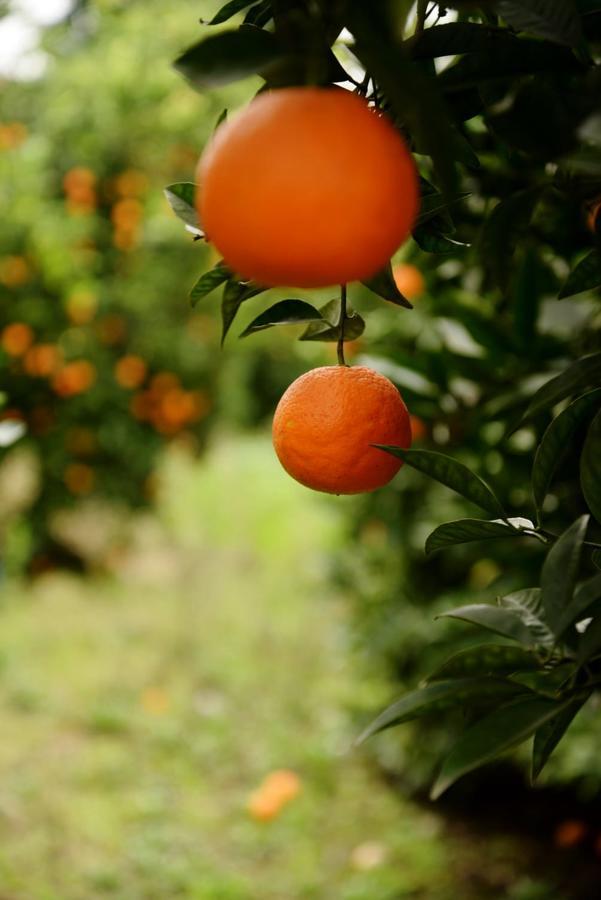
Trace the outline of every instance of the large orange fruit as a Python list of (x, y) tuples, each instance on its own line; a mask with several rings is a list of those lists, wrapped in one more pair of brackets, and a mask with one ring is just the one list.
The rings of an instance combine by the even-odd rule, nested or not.
[(276, 410), (273, 423), (273, 441), (276, 452), (283, 466), (290, 475), (305, 486), (328, 493), (349, 494), (371, 491), (388, 483), (402, 465), (401, 460), (370, 445), (387, 444), (408, 448), (411, 443), (411, 430), (409, 414), (398, 389), (385, 377), (366, 367), (333, 366), (317, 368), (301, 376), (284, 393)]
[(258, 95), (247, 107), (220, 125), (199, 161), (198, 172), (197, 208), (208, 238), (238, 275), (268, 286), (320, 287), (366, 279), (382, 268), (411, 232), (418, 206), (418, 180), (415, 165), (402, 137), (385, 116), (374, 111), (362, 97), (339, 88), (298, 87), (269, 91)]

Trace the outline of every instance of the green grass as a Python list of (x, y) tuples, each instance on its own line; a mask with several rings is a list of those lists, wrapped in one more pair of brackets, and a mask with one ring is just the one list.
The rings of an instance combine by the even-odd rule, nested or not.
[[(61, 573), (46, 576), (31, 586), (8, 585), (1, 606), (0, 806), (0, 897), (5, 900), (87, 900), (112, 896), (126, 900), (302, 900), (446, 900), (504, 895), (469, 887), (472, 867), (510, 866), (511, 848), (462, 849), (446, 832), (436, 814), (393, 796), (351, 745), (355, 729), (346, 711), (352, 698), (376, 707), (383, 697), (382, 686), (365, 683), (349, 652), (345, 602), (328, 587), (328, 553), (340, 543), (345, 502), (312, 494), (283, 476), (262, 438), (220, 442), (200, 466), (174, 453), (165, 466), (158, 517), (132, 524), (127, 548), (116, 554), (118, 578), (82, 579)], [(302, 777), (303, 791), (272, 823), (252, 821), (246, 809), (247, 798), (270, 769), (290, 767)], [(356, 848), (368, 842), (377, 844), (383, 859), (372, 868), (360, 868)]]

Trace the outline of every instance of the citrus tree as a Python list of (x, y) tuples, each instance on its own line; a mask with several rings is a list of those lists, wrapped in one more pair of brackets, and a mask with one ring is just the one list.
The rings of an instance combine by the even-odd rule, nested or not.
[[(421, 602), (440, 597), (449, 581), (443, 555), (496, 546), (498, 597), (475, 603), (461, 582), (464, 602), (444, 615), (472, 624), (478, 637), (375, 719), (362, 737), (413, 719), (462, 711), (462, 730), (443, 763), (432, 794), (437, 797), (463, 775), (533, 736), (532, 771), (536, 777), (580, 710), (601, 685), (601, 379), (600, 319), (595, 295), (601, 285), (601, 130), (599, 117), (601, 2), (546, 0), (436, 3), (274, 0), (251, 3), (231, 0), (205, 24), (197, 42), (178, 57), (174, 66), (201, 92), (252, 74), (263, 78), (259, 96), (240, 114), (225, 113), (201, 160), (198, 179), (172, 184), (166, 189), (173, 208), (200, 242), (213, 242), (224, 258), (198, 279), (190, 297), (195, 305), (220, 286), (223, 338), (244, 305), (273, 287), (322, 288), (340, 283), (339, 295), (319, 308), (302, 295), (265, 303), (242, 335), (303, 322), (301, 340), (336, 342), (340, 367), (345, 365), (345, 343), (359, 339), (367, 321), (374, 324), (373, 354), (357, 360), (397, 382), (413, 417), (414, 446), (401, 437), (391, 441), (378, 417), (382, 397), (368, 399), (342, 376), (295, 382), (277, 413), (273, 437), (285, 467), (307, 485), (334, 492), (370, 489), (387, 481), (343, 483), (320, 478), (324, 471), (345, 477), (355, 465), (349, 446), (375, 469), (386, 454), (404, 466), (395, 483), (374, 497), (374, 506), (396, 496), (408, 516), (412, 541), (424, 506), (436, 524), (426, 541), (427, 565), (409, 553), (403, 572)], [(393, 266), (399, 253), (425, 271), (427, 292), (411, 309), (417, 281)], [(382, 127), (397, 132), (390, 152), (375, 149), (372, 134)], [(363, 111), (346, 123), (346, 101)], [(389, 311), (374, 309), (370, 296), (384, 299)], [(445, 508), (460, 514), (445, 522)], [(389, 649), (399, 631), (389, 628)], [(455, 569), (469, 558), (455, 557)], [(405, 147), (414, 160), (407, 168)]]

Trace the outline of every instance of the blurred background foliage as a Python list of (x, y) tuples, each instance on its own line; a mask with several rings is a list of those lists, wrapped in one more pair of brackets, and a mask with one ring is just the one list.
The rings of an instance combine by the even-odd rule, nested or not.
[[(599, 816), (586, 805), (600, 790), (599, 726), (591, 703), (578, 717), (542, 781), (569, 785), (569, 798), (541, 825), (542, 851), (463, 835), (463, 812), (479, 780), (456, 789), (449, 803), (451, 833), (415, 807), (388, 806), (379, 776), (365, 782), (344, 765), (339, 776), (331, 775), (334, 740), (311, 748), (297, 761), (318, 784), (309, 812), (265, 842), (231, 814), (244, 790), (233, 771), (216, 785), (212, 803), (227, 795), (227, 823), (212, 814), (201, 824), (230, 829), (235, 839), (209, 851), (211, 876), (182, 872), (166, 848), (192, 859), (188, 835), (199, 827), (198, 812), (186, 807), (175, 825), (166, 787), (152, 781), (192, 726), (188, 707), (198, 702), (217, 718), (174, 776), (185, 795), (201, 766), (215, 766), (239, 736), (215, 712), (225, 693), (252, 709), (255, 694), (242, 684), (262, 653), (279, 669), (290, 657), (270, 655), (274, 636), (246, 642), (250, 613), (232, 604), (199, 629), (228, 641), (232, 621), (238, 622), (232, 655), (191, 640), (184, 659), (206, 653), (207, 669), (195, 673), (198, 684), (217, 682), (213, 694), (187, 684), (187, 670), (175, 663), (186, 635), (170, 636), (164, 675), (155, 675), (157, 648), (172, 621), (172, 583), (188, 598), (178, 613), (185, 619), (194, 605), (182, 582), (186, 573), (207, 579), (207, 559), (240, 515), (241, 496), (250, 493), (242, 520), (252, 537), (252, 552), (239, 534), (223, 557), (237, 584), (205, 581), (207, 596), (240, 596), (250, 573), (262, 572), (264, 621), (288, 628), (276, 611), (295, 576), (301, 589), (288, 599), (296, 622), (285, 648), (305, 644), (304, 628), (325, 629), (325, 646), (311, 649), (335, 660), (341, 648), (353, 661), (352, 676), (327, 667), (314, 691), (302, 684), (302, 659), (291, 669), (299, 681), (282, 687), (277, 714), (285, 719), (300, 683), (302, 692), (324, 703), (329, 722), (341, 706), (350, 711), (336, 738), (348, 742), (361, 723), (399, 687), (411, 686), (455, 650), (477, 640), (469, 628), (431, 618), (468, 598), (489, 601), (495, 595), (537, 583), (544, 548), (525, 539), (462, 545), (426, 559), (424, 537), (440, 523), (475, 511), (453, 494), (406, 466), (388, 489), (359, 498), (321, 498), (315, 507), (296, 486), (289, 493), (265, 442), (248, 443), (243, 430), (265, 429), (281, 392), (300, 372), (336, 359), (331, 345), (300, 343), (284, 329), (236, 342), (233, 333), (221, 351), (218, 304), (211, 295), (191, 310), (186, 296), (199, 275), (217, 261), (203, 243), (185, 235), (163, 196), (163, 187), (193, 179), (198, 154), (224, 108), (234, 109), (254, 95), (259, 78), (195, 95), (169, 65), (193, 37), (199, 15), (209, 18), (221, 4), (97, 1), (77, 4), (64, 20), (40, 34), (47, 67), (35, 79), (4, 78), (0, 129), (1, 562), (11, 593), (7, 604), (9, 726), (18, 732), (23, 715), (31, 717), (23, 739), (61, 744), (44, 712), (37, 680), (60, 681), (69, 665), (84, 670), (88, 627), (140, 639), (125, 689), (108, 677), (111, 655), (97, 647), (75, 703), (89, 763), (68, 783), (68, 803), (81, 803), (80, 783), (100, 786), (87, 808), (89, 852), (69, 888), (69, 859), (53, 870), (51, 829), (72, 838), (59, 795), (47, 799), (47, 822), (20, 848), (22, 866), (35, 857), (45, 859), (40, 884), (29, 890), (7, 865), (3, 874), (15, 897), (159, 896), (238, 897), (256, 896), (249, 885), (272, 875), (273, 858), (333, 810), (341, 843), (334, 841), (326, 882), (314, 844), (301, 844), (305, 875), (280, 873), (260, 897), (325, 897), (333, 885), (348, 900), (420, 896), (430, 898), (594, 896), (586, 893), (593, 881), (559, 887), (542, 872), (550, 843), (578, 855), (558, 858), (558, 870), (577, 861), (588, 877), (598, 853)], [(352, 285), (350, 297), (367, 322), (366, 334), (348, 347), (350, 361), (373, 365), (398, 384), (413, 416), (416, 446), (439, 448), (479, 470), (514, 516), (532, 513), (528, 490), (532, 451), (550, 418), (544, 413), (506, 439), (534, 389), (574, 358), (599, 349), (599, 305), (590, 291), (559, 301), (556, 295), (581, 256), (599, 244), (598, 126), (587, 119), (591, 139), (581, 154), (570, 137), (591, 112), (581, 97), (582, 117), (565, 120), (574, 96), (549, 72), (524, 72), (514, 119), (506, 113), (517, 84), (497, 78), (450, 88), (465, 142), (461, 189), (470, 194), (453, 208), (453, 221), (432, 219), (395, 261), (399, 289), (415, 303), (411, 313)], [(383, 735), (367, 751), (389, 782), (419, 797), (449, 737), (439, 721)], [(138, 844), (126, 828), (127, 877), (93, 850), (119, 825), (107, 815), (102, 792), (119, 804), (126, 756), (149, 741), (147, 782), (114, 816), (145, 823)], [(342, 865), (348, 821), (360, 820), (373, 793), (382, 805), (369, 807), (376, 835), (395, 834), (389, 867)], [(549, 524), (557, 532), (584, 510), (577, 490), (577, 456), (566, 456), (546, 503)], [(514, 803), (512, 831), (534, 795), (507, 792), (500, 769), (490, 770), (477, 810)], [(31, 798), (56, 777), (56, 764), (31, 761), (19, 789), (21, 817), (40, 814)], [(81, 634), (75, 597), (81, 584), (57, 573), (66, 568), (108, 577), (99, 602), (97, 582), (88, 579), (84, 602), (101, 604)], [(545, 182), (530, 225), (531, 206), (489, 218), (498, 201)], [(548, 128), (524, 148), (518, 119), (544, 108)], [(226, 854), (248, 854), (262, 862), (240, 876), (224, 877)], [(48, 638), (49, 656), (29, 679), (19, 673), (19, 653), (34, 656)], [(337, 598), (351, 601), (351, 647), (340, 637)], [(147, 518), (130, 519), (125, 510), (151, 505), (165, 530), (157, 538)], [(76, 661), (52, 629), (55, 608), (76, 648)], [(267, 740), (249, 770), (258, 779), (263, 761), (277, 765)], [(274, 744), (286, 758), (295, 757), (284, 720)], [(241, 310), (237, 334), (261, 309), (261, 297)], [(190, 459), (212, 446), (207, 470), (189, 471)], [(274, 670), (267, 664), (253, 685), (269, 691)], [(44, 575), (25, 600), (19, 577)], [(6, 751), (5, 765), (18, 765), (21, 743)], [(49, 708), (72, 726), (74, 709)], [(302, 592), (330, 605), (323, 616)], [(599, 40), (597, 8), (591, 3), (591, 29)], [(311, 566), (333, 596), (321, 596)], [(247, 720), (250, 741), (261, 742), (257, 727)], [(270, 738), (274, 726), (265, 710), (261, 721)], [(25, 606), (44, 597), (39, 627), (35, 607)], [(56, 893), (44, 893), (44, 878), (57, 882)], [(179, 547), (164, 569), (161, 552)], [(338, 516), (334, 540), (324, 522)], [(158, 591), (148, 612), (148, 583)], [(328, 292), (310, 292), (315, 301), (332, 299)], [(342, 64), (353, 66), (346, 48), (339, 50)]]

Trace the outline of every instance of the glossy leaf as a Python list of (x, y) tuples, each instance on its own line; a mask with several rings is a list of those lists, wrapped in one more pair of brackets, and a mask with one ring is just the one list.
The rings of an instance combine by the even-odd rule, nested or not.
[(223, 293), (221, 308), (222, 324), (222, 336), (221, 341), (222, 345), (242, 303), (266, 290), (266, 288), (261, 287), (251, 282), (241, 282), (233, 278), (226, 282)]
[(191, 302), (193, 306), (202, 298), (209, 294), (216, 288), (232, 277), (232, 271), (221, 261), (210, 270), (202, 275), (195, 284), (190, 293)]
[[(601, 404), (601, 389), (597, 389), (582, 396), (573, 402), (556, 417), (547, 428), (537, 449), (532, 470), (532, 490), (539, 520), (542, 513), (543, 503), (556, 470), (558, 466), (569, 447), (572, 436), (581, 423), (586, 419), (589, 414)], [(597, 450), (601, 457), (601, 445)]]
[(537, 642), (536, 637), (517, 614), (507, 609), (486, 604), (473, 604), (457, 608), (441, 614), (442, 617), (455, 618), (486, 629), (492, 632), (516, 641), (528, 647), (536, 646)]
[(393, 276), (391, 264), (389, 262), (387, 266), (370, 279), (361, 282), (372, 291), (382, 298), (392, 303), (409, 309), (413, 308), (412, 304), (404, 297), (397, 287)]
[(321, 315), (317, 309), (305, 301), (297, 299), (286, 299), (278, 302), (255, 318), (239, 336), (244, 337), (256, 332), (278, 325), (296, 325), (316, 320), (323, 321)]
[(580, 461), (580, 479), (583, 495), (590, 510), (597, 521), (601, 524), (601, 410), (593, 420), (588, 430), (584, 444)]
[(529, 696), (503, 706), (481, 719), (461, 736), (444, 762), (440, 773), (431, 793), (432, 800), (438, 799), (450, 786), (467, 773), (488, 763), (501, 754), (519, 745), (565, 708), (569, 704), (536, 697)]
[(434, 191), (422, 197), (419, 212), (416, 222), (416, 226), (422, 225), (442, 213), (446, 213), (452, 206), (466, 199), (471, 196), (470, 192), (463, 192), (456, 197), (447, 201), (440, 192)]
[(563, 400), (590, 387), (597, 387), (601, 379), (601, 352), (581, 358), (562, 372), (543, 385), (533, 396), (519, 424), (543, 411), (551, 408)]
[(504, 511), (500, 503), (488, 485), (478, 476), (463, 464), (452, 458), (438, 452), (425, 450), (408, 450), (398, 447), (382, 445), (375, 445), (397, 457), (401, 458), (405, 463), (445, 485), (488, 512), (499, 517), (504, 517)]
[(474, 541), (518, 536), (523, 533), (520, 529), (516, 529), (501, 521), (488, 521), (468, 518), (449, 522), (437, 527), (427, 538), (424, 551), (428, 554), (447, 546)]
[(574, 592), (572, 599), (559, 618), (556, 628), (558, 636), (559, 636), (572, 625), (585, 618), (594, 611), (590, 609), (597, 601), (601, 599), (601, 573), (599, 573), (578, 584)]
[(576, 583), (583, 543), (589, 519), (589, 515), (583, 515), (564, 531), (549, 551), (543, 565), (541, 576), (541, 594), (546, 620), (555, 633), (561, 620), (561, 616), (571, 601)]
[(591, 694), (585, 694), (575, 699), (552, 718), (546, 722), (536, 731), (533, 744), (531, 778), (533, 783), (541, 772), (553, 751), (563, 737), (578, 712), (589, 698)]
[(525, 688), (510, 681), (491, 678), (467, 678), (441, 682), (421, 688), (407, 694), (383, 711), (362, 733), (357, 740), (358, 745), (373, 735), (386, 729), (423, 716), (441, 712), (454, 707), (461, 707), (470, 702), (495, 701), (502, 701), (524, 692)]
[(470, 677), (485, 675), (509, 675), (515, 672), (537, 670), (541, 664), (539, 659), (533, 652), (518, 646), (488, 643), (470, 647), (457, 653), (448, 660), (427, 679), (428, 682), (457, 678)]
[(202, 226), (195, 205), (195, 196), (196, 184), (185, 182), (171, 184), (164, 189), (165, 196), (174, 213), (183, 221), (191, 232), (199, 235), (203, 235)]
[(413, 59), (430, 59), (447, 56), (456, 56), (476, 52), (496, 52), (502, 49), (509, 50), (514, 46), (518, 38), (507, 29), (471, 22), (461, 22), (457, 21), (429, 27), (419, 34), (406, 41), (407, 47)]
[(561, 299), (575, 295), (585, 291), (590, 291), (595, 289), (601, 287), (601, 252), (597, 250), (593, 250), (579, 262), (569, 275), (558, 296)]
[(500, 16), (513, 28), (517, 31), (527, 32), (537, 36), (569, 46), (576, 47), (582, 40), (582, 27), (580, 17), (574, 0), (498, 0), (496, 8)]
[(228, 20), (239, 12), (252, 5), (253, 0), (229, 0), (213, 17), (207, 24), (210, 25), (215, 25), (220, 24)]
[(273, 34), (262, 29), (249, 25), (243, 25), (238, 30), (226, 31), (205, 38), (186, 50), (174, 63), (174, 67), (195, 87), (200, 90), (222, 86), (255, 74), (264, 74), (278, 61), (282, 58), (282, 52)]
[(536, 644), (551, 646), (555, 641), (555, 636), (547, 624), (545, 618), (545, 612), (542, 601), (542, 593), (540, 588), (530, 588), (513, 592), (500, 598), (500, 605), (516, 614), (528, 629)]

